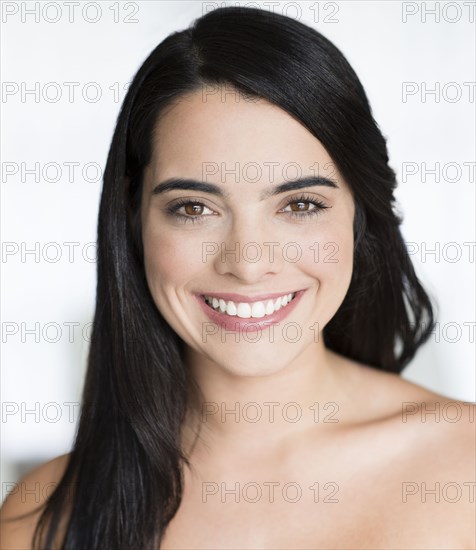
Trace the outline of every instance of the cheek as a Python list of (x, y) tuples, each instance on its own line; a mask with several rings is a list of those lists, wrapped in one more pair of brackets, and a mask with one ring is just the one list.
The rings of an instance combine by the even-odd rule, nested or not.
[(152, 293), (155, 298), (164, 291), (176, 287), (184, 286), (199, 272), (202, 265), (200, 258), (201, 249), (181, 231), (174, 231), (163, 224), (159, 227), (146, 223), (143, 228), (144, 264), (147, 281)]
[(353, 229), (351, 220), (344, 223), (331, 222), (320, 226), (318, 237), (306, 239), (303, 249), (303, 256), (300, 262), (300, 268), (319, 281), (320, 288), (332, 290), (332, 294), (328, 297), (338, 301), (343, 299), (350, 283), (353, 264)]

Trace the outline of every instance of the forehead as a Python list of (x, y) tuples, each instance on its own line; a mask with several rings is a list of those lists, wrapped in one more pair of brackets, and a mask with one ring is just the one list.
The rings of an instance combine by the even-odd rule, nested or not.
[[(237, 168), (242, 171), (253, 162), (264, 167), (272, 163), (279, 163), (275, 170), (277, 179), (282, 179), (281, 169), (289, 163), (298, 164), (303, 175), (313, 174), (313, 163), (323, 164), (332, 161), (323, 146), (304, 126), (285, 111), (262, 98), (251, 98), (223, 88), (211, 94), (200, 90), (181, 97), (163, 113), (154, 130), (152, 167), (154, 172), (160, 172), (161, 176), (172, 176), (177, 174), (194, 176), (203, 171), (203, 166), (216, 164), (221, 172)], [(290, 171), (289, 179), (298, 175), (296, 166)]]

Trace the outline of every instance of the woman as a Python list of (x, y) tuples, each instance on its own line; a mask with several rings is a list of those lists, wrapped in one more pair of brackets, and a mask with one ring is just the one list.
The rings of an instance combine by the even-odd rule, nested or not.
[[(133, 80), (119, 116), (107, 162), (99, 214), (97, 303), (80, 423), (73, 451), (44, 465), (22, 480), (25, 487), (32, 483), (56, 488), (39, 506), (12, 494), (4, 505), (4, 518), (26, 515), (3, 526), (3, 547), (84, 549), (261, 548), (474, 548), (474, 487), (474, 407), (433, 393), (398, 376), (432, 332), (433, 306), (415, 274), (399, 229), (401, 220), (394, 210), (395, 174), (388, 165), (387, 145), (373, 118), (361, 83), (341, 53), (319, 33), (294, 19), (256, 9), (228, 7), (214, 10), (195, 21), (191, 28), (168, 36), (148, 57)], [(436, 413), (453, 406), (465, 411), (457, 423)], [(451, 489), (463, 492), (456, 500)]]

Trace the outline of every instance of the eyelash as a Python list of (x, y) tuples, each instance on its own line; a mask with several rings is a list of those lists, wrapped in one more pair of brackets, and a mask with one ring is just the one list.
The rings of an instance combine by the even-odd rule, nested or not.
[[(331, 207), (326, 205), (313, 197), (308, 195), (302, 194), (302, 195), (290, 197), (290, 198), (284, 209), (294, 203), (302, 202), (311, 204), (315, 206), (315, 209), (302, 212), (290, 212), (291, 217), (299, 219), (303, 219), (310, 218)], [(192, 215), (179, 214), (177, 211), (183, 206), (190, 205), (208, 207), (200, 202), (184, 198), (182, 199), (178, 199), (175, 203), (165, 209), (167, 213), (183, 223), (202, 223), (207, 216), (201, 215), (190, 216)]]

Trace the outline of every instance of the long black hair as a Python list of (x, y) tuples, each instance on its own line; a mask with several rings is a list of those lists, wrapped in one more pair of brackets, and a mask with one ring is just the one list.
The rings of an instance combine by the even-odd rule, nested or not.
[(203, 85), (230, 86), (247, 96), (266, 99), (295, 117), (322, 143), (351, 190), (355, 201), (353, 275), (344, 302), (323, 331), (326, 347), (357, 361), (385, 371), (401, 372), (429, 336), (434, 325), (431, 301), (417, 278), (400, 231), (401, 219), (395, 208), (396, 173), (389, 167), (386, 142), (376, 123), (360, 81), (340, 51), (316, 30), (294, 19), (256, 8), (228, 7), (216, 9), (196, 19), (188, 29), (170, 34), (154, 49), (136, 73), (120, 111), (108, 155), (99, 210), (96, 308), (78, 431), (65, 473), (47, 503), (35, 531), (36, 548), (50, 548), (66, 511), (69, 515), (61, 548), (69, 550), (127, 549), (138, 550), (157, 548), (181, 501), (183, 486), (182, 470), (187, 459), (180, 444), (180, 434), (193, 388), (183, 363), (182, 342), (155, 306), (145, 278), (139, 212), (144, 169), (151, 160), (153, 129), (164, 109), (188, 93), (203, 89)]

